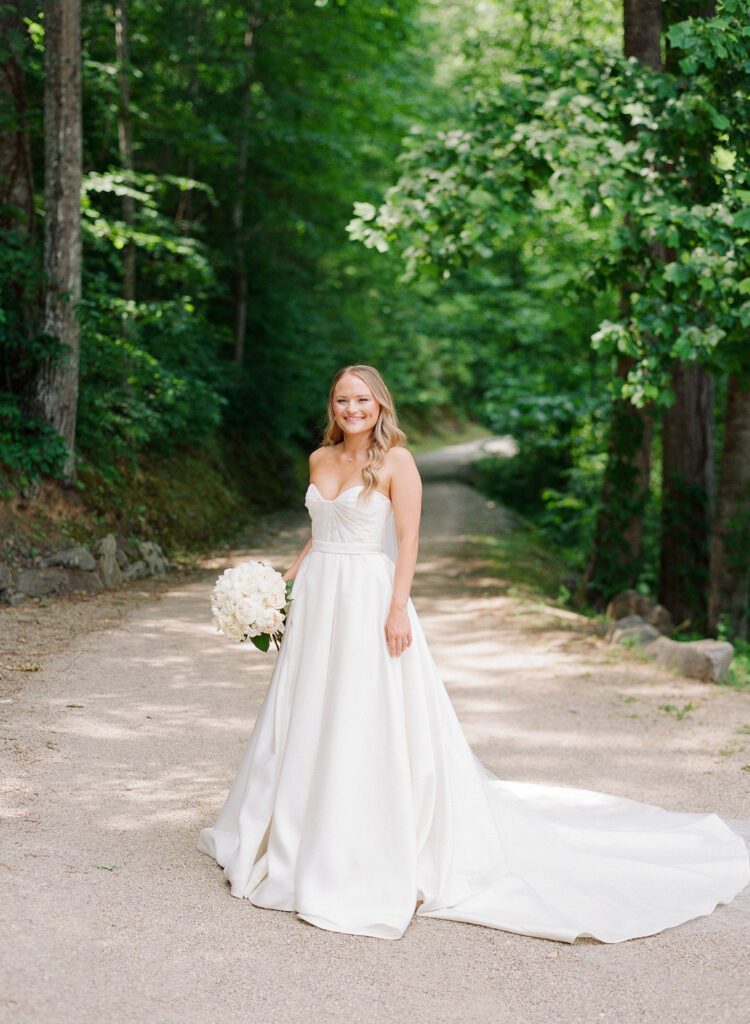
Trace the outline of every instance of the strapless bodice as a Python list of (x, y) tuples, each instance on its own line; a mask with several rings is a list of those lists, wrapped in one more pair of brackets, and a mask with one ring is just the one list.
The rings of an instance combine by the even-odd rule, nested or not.
[(346, 489), (333, 499), (326, 499), (320, 493), (316, 485), (311, 483), (305, 493), (305, 504), (311, 517), (313, 545), (320, 542), (322, 551), (326, 545), (360, 545), (374, 551), (385, 550), (386, 531), (391, 513), (391, 500), (379, 490), (372, 491), (367, 499), (361, 501), (357, 498), (364, 485), (360, 484)]

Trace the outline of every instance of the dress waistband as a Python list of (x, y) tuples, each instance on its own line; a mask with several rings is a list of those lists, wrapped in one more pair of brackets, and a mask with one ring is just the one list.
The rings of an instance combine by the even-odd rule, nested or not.
[(312, 550), (331, 553), (359, 554), (362, 553), (379, 553), (385, 551), (379, 542), (346, 542), (328, 541), (320, 539), (313, 539), (312, 544)]

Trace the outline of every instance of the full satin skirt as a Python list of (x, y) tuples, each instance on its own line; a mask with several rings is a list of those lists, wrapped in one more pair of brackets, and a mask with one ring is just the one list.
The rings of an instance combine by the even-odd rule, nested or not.
[(232, 894), (259, 907), (288, 911), (321, 928), (388, 939), (400, 939), (414, 915), (451, 919), (564, 942), (585, 936), (612, 943), (650, 934), (712, 912), (718, 904), (730, 902), (750, 880), (747, 843), (715, 813), (676, 813), (654, 805), (586, 789), (500, 780), (484, 767), (469, 746), (431, 654), (412, 601), (408, 603), (413, 643), (400, 657), (389, 656), (383, 630), (392, 592), (394, 563), (382, 553), (352, 555), (311, 550), (298, 571), (285, 634), (262, 705), (236, 775), (214, 826), (202, 829), (197, 847), (221, 865)]

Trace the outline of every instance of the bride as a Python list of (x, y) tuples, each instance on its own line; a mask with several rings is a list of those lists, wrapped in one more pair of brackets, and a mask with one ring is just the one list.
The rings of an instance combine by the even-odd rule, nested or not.
[(376, 368), (359, 364), (341, 368), (332, 380), (323, 445), (310, 455), (310, 482), (305, 497), (313, 534), (284, 576), (295, 581), (286, 629), (263, 702), (236, 775), (214, 826), (202, 829), (197, 848), (220, 864), (232, 894), (259, 907), (287, 911), (320, 928), (388, 939), (401, 938), (414, 915), (456, 920), (569, 943), (581, 935), (612, 943), (652, 934), (728, 904), (750, 882), (750, 861), (745, 842), (715, 813), (676, 813), (651, 804), (585, 789), (500, 780), (481, 764), (467, 742), (430, 651), (409, 594), (416, 565), (422, 488), (418, 470), (399, 427), (391, 395)]

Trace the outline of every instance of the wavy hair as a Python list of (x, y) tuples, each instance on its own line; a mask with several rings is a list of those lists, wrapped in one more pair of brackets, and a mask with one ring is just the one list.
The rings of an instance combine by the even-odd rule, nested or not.
[(383, 467), (386, 453), (394, 446), (406, 444), (407, 436), (399, 427), (394, 402), (390, 392), (378, 370), (368, 364), (355, 364), (341, 367), (334, 376), (329, 390), (327, 410), (327, 423), (321, 441), (322, 446), (330, 446), (343, 441), (344, 434), (334, 417), (333, 402), (336, 385), (345, 374), (353, 374), (360, 378), (367, 386), (381, 408), (375, 425), (372, 431), (367, 460), (362, 470), (364, 485), (359, 497), (367, 496), (376, 488), (379, 481), (379, 472)]

